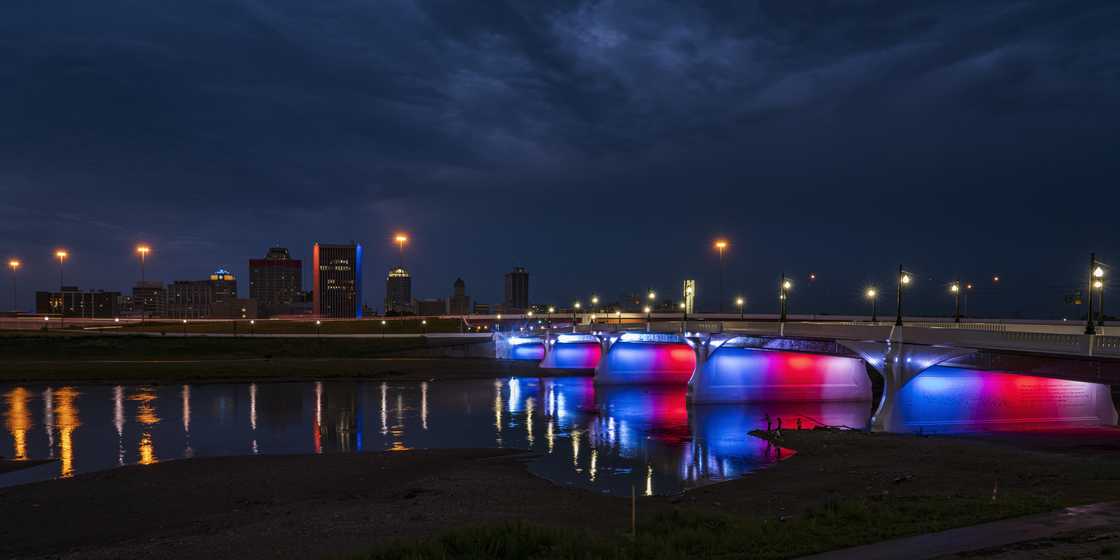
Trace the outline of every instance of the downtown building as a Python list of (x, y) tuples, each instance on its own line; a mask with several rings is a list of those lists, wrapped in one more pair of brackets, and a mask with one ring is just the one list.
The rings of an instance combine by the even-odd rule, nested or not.
[(514, 270), (505, 274), (505, 296), (502, 311), (508, 313), (518, 313), (529, 309), (529, 274), (524, 267), (515, 267)]
[(280, 247), (271, 247), (263, 259), (249, 259), (249, 298), (257, 303), (259, 314), (263, 317), (293, 313), (300, 305), (302, 298), (302, 261), (291, 257), (287, 248)]
[(254, 300), (238, 298), (237, 280), (234, 274), (220, 267), (205, 280), (183, 280), (173, 281), (164, 288), (163, 316), (167, 318), (184, 319), (232, 319), (243, 318), (248, 319), (257, 317), (257, 304)]
[(402, 266), (398, 266), (389, 270), (386, 280), (385, 315), (400, 315), (413, 313), (411, 282), (410, 273)]
[(471, 298), (465, 294), (465, 283), (460, 277), (454, 282), (453, 289), (453, 293), (448, 302), (448, 313), (451, 315), (466, 315), (470, 314), (472, 310), (471, 305)]
[(95, 290), (81, 292), (77, 286), (63, 286), (59, 292), (50, 292), (42, 291), (36, 292), (36, 313), (47, 315), (60, 315), (65, 317), (90, 318), (113, 318), (119, 316), (118, 302), (122, 299), (120, 292)]
[(344, 245), (314, 243), (313, 251), (313, 312), (315, 316), (326, 318), (361, 318), (363, 309), (361, 289), (362, 245), (355, 243)]

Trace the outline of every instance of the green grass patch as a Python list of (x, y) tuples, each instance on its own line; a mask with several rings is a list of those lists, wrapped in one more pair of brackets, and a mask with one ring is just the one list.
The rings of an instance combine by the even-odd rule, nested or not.
[(1049, 500), (1034, 497), (1006, 498), (994, 503), (989, 499), (952, 497), (897, 498), (885, 497), (876, 499), (857, 499), (828, 502), (801, 515), (785, 519), (743, 517), (686, 511), (660, 514), (641, 520), (636, 538), (626, 535), (610, 535), (580, 530), (549, 528), (521, 523), (453, 530), (431, 538), (395, 542), (352, 558), (374, 560), (402, 559), (421, 560), (466, 559), (508, 560), (519, 559), (634, 559), (667, 560), (701, 558), (732, 558), (775, 559), (788, 558), (909, 535), (936, 531), (1050, 510), (1058, 506)]

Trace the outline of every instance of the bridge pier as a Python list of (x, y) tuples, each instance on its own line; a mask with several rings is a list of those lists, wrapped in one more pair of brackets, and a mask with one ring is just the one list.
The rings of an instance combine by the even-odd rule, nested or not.
[[(974, 349), (929, 346), (906, 344), (892, 330), (892, 339), (885, 342), (859, 341), (839, 341), (842, 345), (857, 353), (876, 371), (882, 376), (884, 383), (883, 392), (878, 405), (871, 419), (870, 427), (873, 431), (894, 432), (906, 432), (906, 426), (896, 408), (900, 393), (904, 387), (925, 370), (951, 359), (974, 353)], [(901, 336), (901, 328), (897, 332)]]

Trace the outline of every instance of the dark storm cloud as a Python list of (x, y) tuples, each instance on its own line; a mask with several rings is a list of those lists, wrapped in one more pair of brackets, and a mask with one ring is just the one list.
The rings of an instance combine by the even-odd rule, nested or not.
[[(415, 263), (419, 293), (436, 295), (460, 273), (476, 284), (483, 299), (496, 299), (497, 273), (517, 260), (539, 272), (542, 299), (594, 288), (562, 264), (577, 259), (606, 278), (601, 289), (621, 290), (645, 282), (671, 283), (711, 266), (695, 249), (721, 230), (752, 248), (738, 285), (761, 292), (769, 278), (747, 277), (749, 270), (796, 266), (796, 258), (834, 265), (848, 281), (859, 281), (876, 259), (920, 258), (946, 266), (939, 274), (982, 266), (980, 256), (931, 245), (972, 243), (982, 254), (1017, 239), (1002, 268), (1032, 257), (1050, 264), (1100, 232), (1082, 225), (1070, 186), (1113, 206), (1120, 47), (1120, 7), (1111, 2), (984, 3), (936, 2), (429, 2), (199, 0), (180, 2), (15, 0), (0, 21), (0, 208), (8, 252), (28, 252), (81, 239), (87, 253), (111, 255), (140, 236), (181, 252), (183, 262), (214, 258), (233, 266), (275, 240), (304, 248), (316, 239), (362, 238), (380, 259), (381, 241), (394, 226), (411, 228), (431, 259)], [(645, 262), (663, 252), (683, 256), (672, 269), (580, 252), (603, 237), (636, 234), (651, 246), (630, 249)], [(835, 262), (821, 241), (853, 247), (877, 246), (882, 254)], [(458, 243), (477, 247), (476, 255), (444, 248)], [(768, 236), (790, 223), (779, 246)], [(167, 270), (170, 277), (193, 269), (183, 263)], [(115, 282), (90, 270), (90, 283)], [(1049, 228), (1022, 227), (1026, 220), (1047, 223)]]

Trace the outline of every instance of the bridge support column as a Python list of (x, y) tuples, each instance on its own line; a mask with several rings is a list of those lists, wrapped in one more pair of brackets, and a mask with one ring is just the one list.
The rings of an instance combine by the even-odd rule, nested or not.
[(906, 432), (904, 424), (896, 411), (896, 405), (902, 388), (928, 368), (954, 358), (974, 353), (974, 349), (916, 345), (904, 343), (899, 339), (882, 342), (854, 341), (840, 341), (840, 343), (858, 354), (880, 374), (884, 381), (883, 393), (870, 423), (871, 430), (886, 432)]

